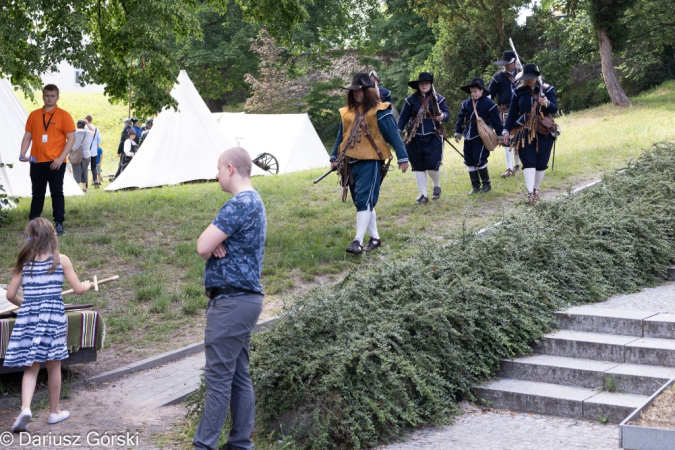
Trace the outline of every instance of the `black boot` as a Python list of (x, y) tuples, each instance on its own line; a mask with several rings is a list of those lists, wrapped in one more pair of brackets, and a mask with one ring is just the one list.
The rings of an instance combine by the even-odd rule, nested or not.
[(480, 182), (479, 175), (477, 171), (470, 171), (469, 173), (471, 181), (472, 189), (468, 194), (469, 195), (475, 194), (480, 192)]
[(483, 186), (480, 190), (480, 193), (486, 193), (490, 191), (491, 189), (491, 184), (489, 176), (487, 167), (481, 169), (479, 169), (478, 172), (479, 175), (482, 180)]

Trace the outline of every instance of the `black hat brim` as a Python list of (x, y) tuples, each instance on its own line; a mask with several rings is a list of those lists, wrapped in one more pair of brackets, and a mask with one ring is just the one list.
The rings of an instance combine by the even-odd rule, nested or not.
[(513, 60), (509, 61), (502, 60), (494, 62), (493, 64), (497, 66), (502, 66), (517, 62), (516, 61), (515, 57)]
[(523, 74), (519, 77), (518, 76), (517, 80), (524, 80), (522, 81), (534, 79), (539, 78), (540, 74), (532, 73)]
[(470, 90), (471, 87), (475, 87), (483, 90), (483, 96), (487, 95), (487, 89), (483, 86), (481, 86), (477, 84), (470, 84), (460, 87), (462, 88), (460, 89), (469, 94), (471, 93)]

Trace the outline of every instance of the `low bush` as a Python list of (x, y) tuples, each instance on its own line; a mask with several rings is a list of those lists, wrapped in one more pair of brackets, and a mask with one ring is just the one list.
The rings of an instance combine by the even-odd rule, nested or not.
[(571, 304), (595, 302), (614, 294), (661, 282), (669, 264), (673, 262), (675, 234), (675, 145), (659, 144), (616, 174), (606, 177), (602, 186), (583, 193), (526, 207), (491, 231), (480, 235), (467, 233), (448, 246), (422, 245), (417, 257), (396, 261), (385, 261), (380, 267), (355, 270), (334, 288), (314, 291), (291, 304), (273, 330), (253, 338), (251, 370), (256, 390), (260, 434), (278, 430), (291, 435), (300, 448), (314, 449), (363, 448), (391, 438), (404, 428), (447, 421), (460, 398), (471, 398), (470, 386), (495, 374), (500, 358), (521, 355), (549, 328), (553, 311)]

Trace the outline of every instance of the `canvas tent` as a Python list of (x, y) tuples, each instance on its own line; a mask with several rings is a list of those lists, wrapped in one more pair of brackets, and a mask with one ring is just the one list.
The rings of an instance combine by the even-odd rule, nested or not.
[(177, 184), (190, 181), (215, 179), (218, 157), (225, 150), (234, 146), (233, 142), (223, 134), (185, 71), (181, 71), (171, 94), (178, 103), (178, 111), (166, 107), (154, 121), (153, 127), (136, 155), (118, 178), (104, 190), (115, 190), (134, 187), (143, 188)]
[(233, 113), (213, 113), (222, 130), (229, 138), (248, 151), (252, 159), (263, 153), (269, 153), (277, 159), (279, 167), (279, 174), (289, 173), (314, 168), (327, 168), (330, 164), (327, 152), (307, 114), (255, 114)]
[[(0, 79), (0, 135), (4, 141), (0, 147), (0, 162), (7, 164), (13, 164), (13, 168), (5, 167), (0, 167), (0, 183), (4, 188), (7, 195), (15, 197), (32, 197), (30, 174), (30, 164), (19, 160), (22, 139), (25, 133), (25, 127), (28, 115), (16, 96), (14, 90), (6, 79)], [(84, 195), (82, 191), (70, 173), (67, 170), (64, 179), (64, 196)], [(50, 190), (47, 186), (47, 196)]]

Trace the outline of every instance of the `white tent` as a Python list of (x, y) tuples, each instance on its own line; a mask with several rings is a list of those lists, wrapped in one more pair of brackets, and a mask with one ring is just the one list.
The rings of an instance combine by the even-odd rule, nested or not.
[(269, 153), (277, 159), (279, 168), (278, 174), (288, 173), (315, 168), (327, 168), (329, 164), (329, 157), (307, 114), (254, 114), (232, 113), (213, 113), (223, 131), (227, 136), (249, 152), (251, 158), (255, 158), (262, 153)]
[[(7, 164), (13, 164), (13, 168), (5, 167), (0, 167), (0, 183), (4, 188), (7, 195), (17, 197), (32, 197), (30, 174), (30, 164), (19, 160), (21, 144), (25, 131), (25, 127), (28, 115), (16, 96), (14, 91), (8, 81), (0, 78), (0, 134), (3, 138), (3, 142), (0, 146), (0, 162)], [(84, 195), (82, 191), (70, 173), (67, 170), (64, 179), (64, 196)], [(47, 186), (47, 196), (50, 190)]]
[(223, 134), (203, 101), (185, 71), (181, 71), (171, 94), (178, 103), (178, 111), (167, 107), (154, 121), (153, 127), (136, 155), (118, 178), (104, 190), (115, 190), (134, 187), (143, 188), (177, 184), (190, 181), (215, 179), (218, 158), (223, 151), (235, 145)]

